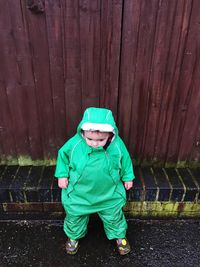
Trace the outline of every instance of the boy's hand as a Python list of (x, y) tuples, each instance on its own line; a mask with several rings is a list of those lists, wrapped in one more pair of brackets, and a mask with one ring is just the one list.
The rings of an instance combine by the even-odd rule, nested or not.
[(58, 181), (58, 187), (61, 188), (67, 188), (68, 184), (68, 178), (59, 178)]
[(133, 181), (126, 181), (128, 182), (124, 182), (124, 187), (125, 185), (126, 190), (128, 190), (133, 187)]

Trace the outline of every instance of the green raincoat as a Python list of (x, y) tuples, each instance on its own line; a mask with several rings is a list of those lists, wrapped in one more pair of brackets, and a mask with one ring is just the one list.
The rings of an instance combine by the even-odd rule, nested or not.
[[(69, 180), (68, 187), (62, 190), (62, 203), (67, 215), (64, 222), (64, 230), (68, 237), (72, 239), (78, 239), (84, 236), (87, 231), (87, 224), (89, 219), (89, 215), (97, 212), (103, 221), (106, 234), (108, 239), (121, 238), (125, 237), (127, 226), (122, 209), (126, 202), (126, 194), (123, 182), (133, 180), (134, 176), (131, 159), (127, 150), (122, 140), (118, 135), (118, 131), (111, 110), (100, 108), (88, 108), (84, 113), (83, 118), (77, 129), (77, 133), (59, 149), (56, 168), (55, 177), (60, 178), (67, 177)], [(113, 133), (113, 137), (109, 145), (105, 148), (101, 147), (95, 148), (88, 146), (80, 130), (96, 130)]]

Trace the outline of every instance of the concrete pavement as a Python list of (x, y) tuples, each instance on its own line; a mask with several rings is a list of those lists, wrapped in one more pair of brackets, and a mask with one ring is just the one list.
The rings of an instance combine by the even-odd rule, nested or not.
[(92, 219), (89, 224), (87, 236), (80, 241), (80, 248), (77, 254), (73, 256), (66, 254), (64, 249), (65, 237), (62, 228), (62, 221), (0, 221), (0, 267), (4, 267), (11, 266), (15, 267), (38, 266), (57, 267), (100, 266), (106, 266), (113, 267), (117, 266), (152, 267), (200, 267), (200, 220), (148, 220), (128, 219), (129, 226), (128, 237), (132, 247), (132, 252), (125, 256), (118, 255), (115, 247), (115, 243), (106, 239), (100, 219)]

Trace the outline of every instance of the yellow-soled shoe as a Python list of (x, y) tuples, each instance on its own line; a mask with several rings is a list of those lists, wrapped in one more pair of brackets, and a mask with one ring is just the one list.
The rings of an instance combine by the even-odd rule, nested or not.
[(66, 241), (66, 246), (65, 246), (67, 254), (69, 254), (73, 255), (77, 253), (79, 247), (78, 244), (79, 246), (79, 241), (77, 240), (73, 240), (68, 238), (67, 243)]
[(118, 251), (120, 255), (124, 255), (128, 254), (131, 250), (130, 245), (127, 239), (128, 238), (124, 238), (122, 239), (117, 239), (116, 242)]

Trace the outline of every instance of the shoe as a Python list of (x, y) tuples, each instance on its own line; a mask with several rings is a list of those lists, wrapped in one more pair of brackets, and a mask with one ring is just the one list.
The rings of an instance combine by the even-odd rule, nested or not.
[(69, 254), (73, 255), (77, 253), (79, 246), (78, 247), (79, 241), (77, 240), (73, 240), (68, 238), (67, 242), (66, 243), (66, 248), (65, 246), (67, 254)]
[(128, 254), (131, 250), (130, 245), (127, 239), (128, 238), (124, 238), (122, 239), (118, 239), (116, 240), (117, 246), (118, 251), (120, 255), (124, 255)]

